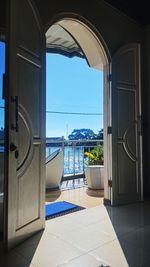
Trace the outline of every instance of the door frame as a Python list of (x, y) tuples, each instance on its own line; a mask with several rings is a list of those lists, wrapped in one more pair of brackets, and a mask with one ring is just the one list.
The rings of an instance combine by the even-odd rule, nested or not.
[[(67, 12), (58, 14), (51, 19), (47, 24), (45, 28), (45, 35), (49, 28), (55, 24), (64, 20), (76, 21), (77, 22), (85, 27), (93, 37), (93, 38), (96, 42), (102, 57), (103, 57), (102, 62), (103, 60), (103, 100), (104, 120), (103, 119), (104, 134), (104, 177), (106, 177), (104, 180), (104, 204), (106, 204), (110, 205), (111, 203), (111, 191), (109, 188), (108, 180), (112, 177), (112, 165), (110, 153), (111, 153), (111, 147), (112, 141), (111, 134), (108, 134), (108, 129), (111, 125), (111, 82), (109, 78), (110, 78), (111, 70), (111, 56), (108, 47), (103, 38), (99, 32), (93, 25), (93, 24), (78, 14)], [(73, 33), (71, 31), (71, 35), (75, 38)], [(77, 40), (77, 41), (81, 47), (79, 40)]]
[[(112, 126), (111, 109), (111, 82), (110, 78), (111, 70), (111, 56), (108, 48), (104, 40), (96, 28), (88, 21), (84, 18), (80, 16), (77, 14), (67, 12), (65, 13), (60, 13), (55, 16), (51, 19), (49, 21), (45, 28), (45, 33), (48, 29), (48, 28), (52, 26), (52, 25), (60, 20), (69, 18), (71, 19), (75, 19), (87, 26), (92, 32), (96, 39), (99, 44), (103, 49), (104, 54), (106, 58), (106, 64), (104, 72), (105, 73), (104, 78), (104, 92), (104, 141), (106, 147), (106, 143), (107, 145), (107, 150), (105, 147), (104, 151), (104, 156), (107, 167), (105, 168), (105, 172), (106, 180), (105, 178), (104, 203), (107, 204), (111, 204), (111, 188), (108, 187), (108, 179), (113, 176), (112, 175), (112, 167), (113, 161), (112, 163), (110, 155), (111, 153), (112, 141), (111, 134), (108, 135), (108, 126)], [(142, 160), (142, 136), (140, 141), (141, 147), (141, 183), (143, 187), (143, 174), (142, 167), (143, 167)], [(5, 199), (4, 203), (5, 207), (5, 216), (7, 216), (6, 211), (7, 204), (7, 199)], [(140, 90), (140, 104), (139, 108), (141, 112), (141, 92)], [(7, 173), (7, 166), (5, 166), (5, 176)], [(7, 116), (8, 111), (6, 110), (5, 112)], [(3, 30), (5, 36), (5, 30), (1, 29)], [(4, 178), (6, 184), (6, 177), (5, 179)], [(7, 68), (6, 70), (6, 75), (7, 73)], [(143, 190), (141, 193), (143, 194)], [(7, 59), (7, 54), (6, 57)], [(6, 144), (7, 146), (7, 141)], [(6, 193), (5, 196), (6, 197)]]
[[(4, 237), (5, 233), (4, 229), (5, 229), (4, 225), (5, 215), (5, 205), (6, 201), (5, 186), (6, 178), (5, 180), (6, 174), (6, 165), (5, 167), (6, 161), (6, 154), (4, 151), (4, 170), (3, 168), (4, 173), (3, 190), (3, 219), (2, 217), (3, 225), (2, 224), (3, 232), (3, 237), (1, 241), (0, 242), (4, 242)], [(0, 28), (0, 41), (4, 43), (5, 43), (5, 75), (6, 73), (6, 41), (5, 30), (4, 28)], [(6, 119), (6, 104), (4, 107), (4, 150), (6, 147), (6, 135), (5, 131)], [(5, 84), (2, 83), (2, 92), (5, 93), (4, 91), (5, 89)], [(3, 79), (2, 81), (4, 82)]]
[[(97, 28), (94, 27), (92, 23), (91, 23), (83, 17), (77, 14), (68, 12), (64, 12), (58, 14), (51, 19), (47, 24), (45, 28), (45, 32), (53, 25), (58, 22), (67, 19), (74, 20), (84, 25), (93, 35), (102, 51), (104, 58), (103, 67), (104, 65), (103, 74), (104, 72), (103, 89), (104, 97), (103, 95), (104, 103), (103, 107), (104, 111), (104, 153), (104, 177), (105, 175), (104, 184), (104, 205), (113, 205), (112, 182), (112, 168), (113, 164), (112, 153), (112, 137), (111, 130), (113, 125), (112, 124), (112, 60), (113, 56), (110, 52), (106, 43)], [(140, 163), (141, 189), (141, 198), (143, 201), (143, 173), (142, 150), (142, 136), (140, 136)], [(139, 96), (139, 111), (142, 115), (142, 108), (141, 89), (140, 85)], [(139, 62), (139, 68), (141, 68), (141, 62)], [(141, 73), (141, 69), (139, 69), (139, 73)], [(79, 41), (78, 42), (80, 45)], [(73, 33), (72, 34), (73, 37)]]

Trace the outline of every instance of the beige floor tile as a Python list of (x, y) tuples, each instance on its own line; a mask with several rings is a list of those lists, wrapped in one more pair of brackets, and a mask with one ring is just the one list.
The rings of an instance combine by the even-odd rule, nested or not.
[(105, 236), (106, 242), (108, 238), (109, 242), (111, 240), (113, 240), (117, 238), (116, 234), (112, 226), (110, 221), (106, 220), (86, 226), (87, 232), (92, 233), (90, 234), (96, 235), (98, 240), (102, 239), (103, 235)]
[(16, 248), (16, 251), (21, 255), (31, 262), (31, 263), (37, 267), (55, 267), (61, 264), (63, 264), (74, 258), (79, 256), (83, 254), (83, 251), (63, 241), (56, 237), (51, 235), (51, 239), (41, 242), (38, 244), (29, 245), (29, 246), (22, 248)]
[(103, 229), (101, 231), (100, 224), (101, 223), (96, 223), (98, 224), (94, 224), (87, 226), (82, 227), (84, 228), (77, 229), (72, 232), (68, 233), (62, 233), (61, 238), (62, 239), (67, 242), (81, 249), (85, 252), (87, 252), (96, 248), (115, 239), (116, 237), (114, 232), (111, 233), (111, 234)]
[(60, 236), (64, 233), (66, 233), (73, 232), (75, 229), (82, 228), (85, 226), (76, 220), (71, 219), (68, 215), (66, 215), (64, 216), (58, 217), (58, 218), (46, 221), (46, 231), (49, 233), (55, 234), (56, 236)]
[[(89, 208), (101, 205), (102, 204), (103, 204), (103, 194), (98, 194), (96, 191), (94, 191), (90, 192), (86, 187), (82, 187), (82, 188), (75, 189), (62, 191), (63, 192), (58, 192), (58, 194), (57, 194), (53, 192), (48, 192), (46, 195), (46, 201), (49, 202), (67, 201), (77, 205), (82, 206), (86, 208)], [(53, 196), (56, 195), (55, 197)]]
[(70, 214), (69, 217), (76, 221), (77, 221), (82, 224), (86, 226), (91, 224), (94, 223), (99, 222), (101, 221), (109, 218), (106, 208), (102, 205), (100, 206), (98, 206), (93, 208), (89, 208), (85, 210), (82, 210), (82, 211)]
[(115, 267), (129, 267), (128, 263), (127, 262), (126, 258), (123, 252), (119, 242), (118, 240), (115, 240), (111, 242), (104, 245), (89, 253), (90, 255), (95, 257), (98, 260), (105, 262), (108, 266)]
[(86, 254), (84, 255), (72, 260), (65, 264), (58, 266), (61, 267), (100, 267), (101, 265), (106, 266), (106, 262), (102, 261), (103, 260), (98, 260), (90, 255)]
[(109, 235), (113, 235), (116, 239), (117, 237), (117, 235), (114, 228), (112, 223), (110, 219), (108, 218), (104, 220), (103, 220), (99, 223), (94, 224), (93, 227), (95, 226), (98, 230), (99, 229), (100, 232), (102, 232), (102, 231), (109, 234)]

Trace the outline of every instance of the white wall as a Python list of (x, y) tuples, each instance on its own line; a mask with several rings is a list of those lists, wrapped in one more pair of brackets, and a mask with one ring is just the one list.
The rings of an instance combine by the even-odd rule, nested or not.
[[(142, 84), (142, 93), (144, 117), (145, 126), (144, 131), (144, 173), (146, 184), (145, 188), (147, 188), (150, 192), (150, 179), (149, 175), (150, 171), (150, 143), (149, 139), (150, 133), (149, 125), (150, 119), (150, 92), (150, 80), (149, 76), (150, 70), (150, 53), (149, 49), (150, 45), (150, 27), (144, 28), (118, 11), (114, 9), (102, 0), (92, 0), (88, 1), (82, 0), (41, 0), (34, 0), (36, 4), (45, 27), (45, 32), (58, 16), (58, 14), (65, 12), (74, 13), (79, 15), (89, 21), (99, 32), (103, 38), (109, 50), (111, 57), (116, 52), (118, 48), (125, 44), (132, 42), (138, 42), (142, 44), (142, 63), (143, 61), (142, 70), (143, 75)], [(0, 21), (0, 27), (4, 27), (3, 18)], [(143, 46), (143, 40), (147, 45)], [(145, 54), (145, 60), (144, 57), (144, 52)]]
[(82, 16), (95, 26), (99, 31), (108, 46), (109, 50), (112, 55), (120, 46), (129, 42), (141, 42), (143, 32), (143, 28), (133, 21), (126, 16), (122, 15), (119, 11), (117, 11), (111, 7), (102, 0), (95, 0), (89, 1), (81, 0), (79, 1), (75, 0), (69, 1), (71, 0), (44, 0), (44, 2), (40, 0), (35, 0), (41, 16), (45, 27), (49, 28), (50, 22), (52, 23), (53, 18), (57, 16), (59, 13), (66, 12), (75, 13)]

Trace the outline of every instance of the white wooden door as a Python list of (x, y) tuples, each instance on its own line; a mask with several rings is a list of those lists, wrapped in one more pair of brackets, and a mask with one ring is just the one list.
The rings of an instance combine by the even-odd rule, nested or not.
[(44, 216), (45, 188), (45, 98), (45, 38), (37, 11), (31, 0), (10, 0), (8, 4), (9, 13), (8, 14), (9, 20), (7, 28), (8, 29), (7, 44), (7, 62), (8, 90), (6, 98), (6, 130), (8, 143), (7, 146), (7, 181), (6, 200), (7, 204), (5, 238), (8, 248), (11, 248), (36, 232), (44, 228), (45, 220)]
[(112, 133), (112, 196), (111, 201), (112, 205), (117, 205), (131, 203), (142, 200), (142, 174), (141, 167), (142, 169), (141, 156), (142, 142), (141, 131), (141, 104), (140, 81), (140, 48), (139, 44), (130, 44), (123, 47), (117, 52), (113, 58), (112, 63)]

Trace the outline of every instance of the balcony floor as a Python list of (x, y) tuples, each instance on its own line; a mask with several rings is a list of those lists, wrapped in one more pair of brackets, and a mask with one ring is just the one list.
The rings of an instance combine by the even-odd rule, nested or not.
[[(46, 193), (46, 202), (52, 203), (50, 202), (66, 201), (83, 207), (88, 208), (95, 207), (103, 204), (103, 199), (104, 191), (102, 190), (90, 190), (85, 186), (77, 188), (67, 190), (67, 187), (65, 191), (64, 186), (63, 187), (63, 191), (57, 190), (47, 190)], [(68, 188), (72, 188), (70, 186), (71, 181), (69, 181)]]

